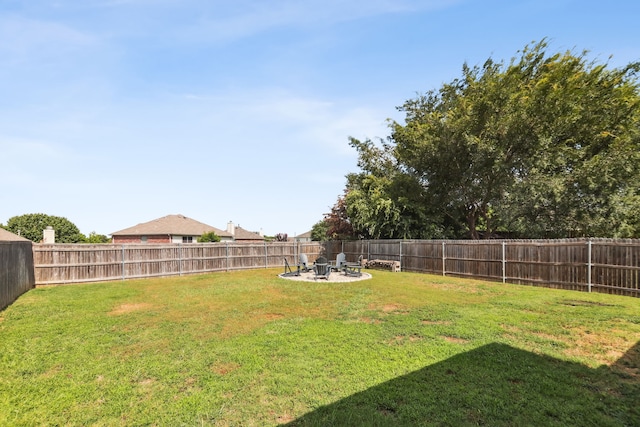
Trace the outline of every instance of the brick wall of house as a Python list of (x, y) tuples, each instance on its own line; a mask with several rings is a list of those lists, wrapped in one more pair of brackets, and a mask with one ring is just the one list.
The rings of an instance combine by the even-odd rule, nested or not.
[[(139, 244), (143, 243), (140, 236), (113, 236), (113, 244)], [(152, 235), (146, 236), (148, 240), (144, 243), (151, 244), (166, 244), (171, 243), (170, 236), (166, 235)]]

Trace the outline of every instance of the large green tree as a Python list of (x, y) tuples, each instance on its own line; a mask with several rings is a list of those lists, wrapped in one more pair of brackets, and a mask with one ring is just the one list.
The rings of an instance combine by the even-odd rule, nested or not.
[(636, 63), (615, 70), (587, 60), (587, 52), (576, 54), (569, 52), (550, 54), (544, 41), (525, 49), (507, 65), (489, 59), (482, 66), (470, 67), (465, 64), (460, 78), (405, 103), (398, 109), (406, 114), (405, 123), (391, 122), (391, 136), (380, 147), (369, 141), (350, 140), (359, 155), (360, 173), (348, 176), (346, 201), (350, 222), (357, 228), (364, 228), (373, 237), (491, 237), (497, 232), (520, 237), (613, 236), (639, 236), (640, 232), (637, 210), (639, 201), (640, 96), (636, 76), (640, 66)]
[(51, 226), (55, 232), (55, 238), (57, 243), (82, 243), (86, 242), (86, 238), (79, 230), (76, 225), (64, 217), (52, 216), (40, 213), (26, 214), (10, 218), (4, 228), (10, 231), (34, 242), (40, 242), (43, 238), (43, 232), (47, 226)]
[(371, 140), (360, 141), (351, 137), (350, 144), (359, 151), (359, 166), (364, 172), (347, 176), (347, 191), (345, 197), (345, 205), (347, 216), (356, 233), (363, 237), (376, 239), (385, 238), (440, 238), (445, 236), (445, 231), (438, 213), (423, 203), (424, 192), (418, 180), (413, 176), (404, 172), (394, 155), (393, 148), (388, 144), (377, 145)]
[(537, 149), (527, 161), (522, 176), (518, 176), (510, 192), (503, 200), (501, 215), (511, 229), (523, 234), (546, 237), (587, 236), (615, 237), (640, 236), (639, 223), (631, 218), (637, 206), (640, 151), (640, 99), (636, 77), (639, 68), (637, 63), (611, 70), (604, 65), (586, 61), (586, 55), (556, 54), (546, 59), (539, 50), (529, 52), (511, 70), (517, 76), (527, 69), (533, 75), (525, 93), (527, 99), (525, 112), (530, 123)]

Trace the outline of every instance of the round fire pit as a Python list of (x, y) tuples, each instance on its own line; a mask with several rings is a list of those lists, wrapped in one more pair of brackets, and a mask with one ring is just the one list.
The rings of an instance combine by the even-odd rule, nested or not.
[(315, 275), (313, 271), (309, 272), (300, 272), (300, 276), (296, 276), (291, 273), (283, 273), (278, 276), (286, 280), (303, 281), (309, 282), (320, 281), (324, 281), (332, 283), (347, 282), (351, 282), (370, 279), (372, 276), (368, 273), (362, 272), (360, 276), (354, 276), (346, 275), (342, 272), (332, 272), (327, 279), (323, 278), (315, 278)]

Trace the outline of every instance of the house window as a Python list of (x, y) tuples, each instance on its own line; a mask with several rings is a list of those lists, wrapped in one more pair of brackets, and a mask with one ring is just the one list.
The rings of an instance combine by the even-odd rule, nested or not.
[(148, 239), (148, 237), (146, 236), (141, 236), (141, 243), (147, 243)]
[(193, 237), (191, 236), (183, 236), (182, 238), (182, 242), (185, 243), (193, 243)]

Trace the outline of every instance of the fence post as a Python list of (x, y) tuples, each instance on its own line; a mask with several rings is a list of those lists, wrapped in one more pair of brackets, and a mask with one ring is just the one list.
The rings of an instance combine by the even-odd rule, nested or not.
[(178, 264), (179, 270), (179, 276), (182, 276), (182, 254), (183, 256), (182, 249), (182, 244), (179, 244), (178, 248), (179, 256), (179, 266)]
[(403, 241), (401, 239), (399, 242), (399, 259), (401, 271), (402, 271), (403, 262), (402, 261), (402, 246)]
[(367, 260), (370, 260), (371, 259), (370, 254), (370, 242), (368, 239), (367, 244)]
[(229, 271), (229, 253), (228, 242), (225, 242), (225, 255), (226, 267), (226, 271)]
[(268, 259), (267, 250), (266, 241), (262, 244), (264, 245), (265, 261), (265, 269), (268, 268)]
[(122, 244), (122, 279), (124, 282), (125, 278), (125, 246), (126, 245)]
[(589, 294), (592, 290), (592, 242), (590, 238), (588, 241), (588, 262), (587, 267), (588, 269), (587, 274), (588, 290)]
[(506, 242), (503, 241), (502, 244), (502, 282), (506, 284)]
[(445, 247), (445, 243), (443, 240), (442, 245), (442, 275), (445, 276), (446, 274), (446, 266)]

